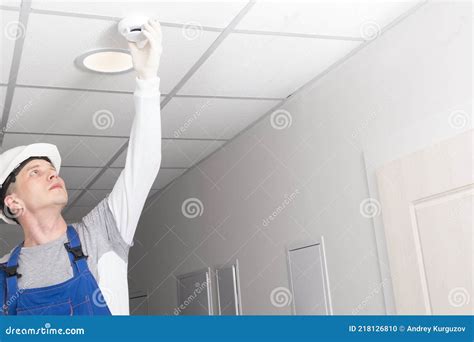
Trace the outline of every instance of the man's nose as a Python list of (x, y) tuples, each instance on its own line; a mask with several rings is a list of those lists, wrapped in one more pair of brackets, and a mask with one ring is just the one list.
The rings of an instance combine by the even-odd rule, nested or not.
[(48, 180), (51, 180), (58, 177), (57, 172), (55, 171), (51, 171), (48, 177)]

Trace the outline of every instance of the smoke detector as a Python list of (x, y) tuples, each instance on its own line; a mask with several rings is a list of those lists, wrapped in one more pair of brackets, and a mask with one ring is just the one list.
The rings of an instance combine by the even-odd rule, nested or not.
[(145, 35), (143, 35), (142, 31), (145, 23), (150, 19), (144, 15), (131, 15), (124, 18), (119, 22), (118, 26), (118, 30), (121, 35), (124, 36), (127, 41), (136, 43), (139, 49), (143, 48), (146, 45), (147, 39)]

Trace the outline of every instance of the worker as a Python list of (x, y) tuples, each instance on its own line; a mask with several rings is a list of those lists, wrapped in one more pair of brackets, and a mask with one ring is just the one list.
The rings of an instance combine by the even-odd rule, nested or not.
[(9, 224), (20, 225), (24, 235), (24, 241), (0, 259), (0, 291), (1, 315), (129, 315), (129, 309), (127, 267), (129, 251), (144, 204), (161, 165), (161, 143), (160, 80), (157, 75), (162, 49), (162, 31), (157, 19), (149, 19), (142, 31), (147, 40), (146, 46), (140, 48), (134, 43), (128, 42), (136, 74), (135, 79), (136, 86), (133, 96), (136, 111), (127, 148), (127, 154), (125, 166), (110, 193), (78, 223), (68, 225), (62, 215), (63, 208), (67, 205), (68, 197), (64, 180), (59, 176), (61, 160), (57, 147), (51, 144), (39, 143), (9, 149), (0, 155), (0, 217)]

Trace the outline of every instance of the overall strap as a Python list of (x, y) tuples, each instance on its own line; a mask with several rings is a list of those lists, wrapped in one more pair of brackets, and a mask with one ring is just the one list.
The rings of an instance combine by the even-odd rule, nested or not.
[(79, 236), (76, 231), (72, 225), (68, 225), (67, 230), (68, 241), (64, 245), (68, 253), (74, 272), (74, 276), (77, 276), (87, 270), (88, 268), (86, 261), (87, 257), (83, 252), (82, 249)]
[(21, 274), (17, 273), (19, 255), (24, 242), (22, 242), (12, 252), (6, 265), (3, 269), (6, 274), (6, 293), (5, 304), (4, 309), (8, 309), (7, 314), (16, 314), (17, 299), (20, 293), (18, 287), (18, 283), (17, 281)]
[(7, 262), (0, 264), (0, 271), (1, 269), (0, 276), (0, 316), (2, 315), (6, 315), (8, 312), (8, 308), (6, 304), (6, 283), (7, 271), (6, 273)]

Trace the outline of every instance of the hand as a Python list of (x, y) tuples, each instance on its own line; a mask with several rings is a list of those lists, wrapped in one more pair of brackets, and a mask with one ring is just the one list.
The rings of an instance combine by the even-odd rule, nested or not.
[(140, 79), (145, 79), (157, 76), (162, 50), (162, 34), (161, 27), (157, 19), (150, 19), (146, 24), (145, 22), (142, 32), (147, 38), (146, 44), (142, 49), (138, 48), (137, 44), (132, 42), (128, 42), (132, 57), (134, 67)]

